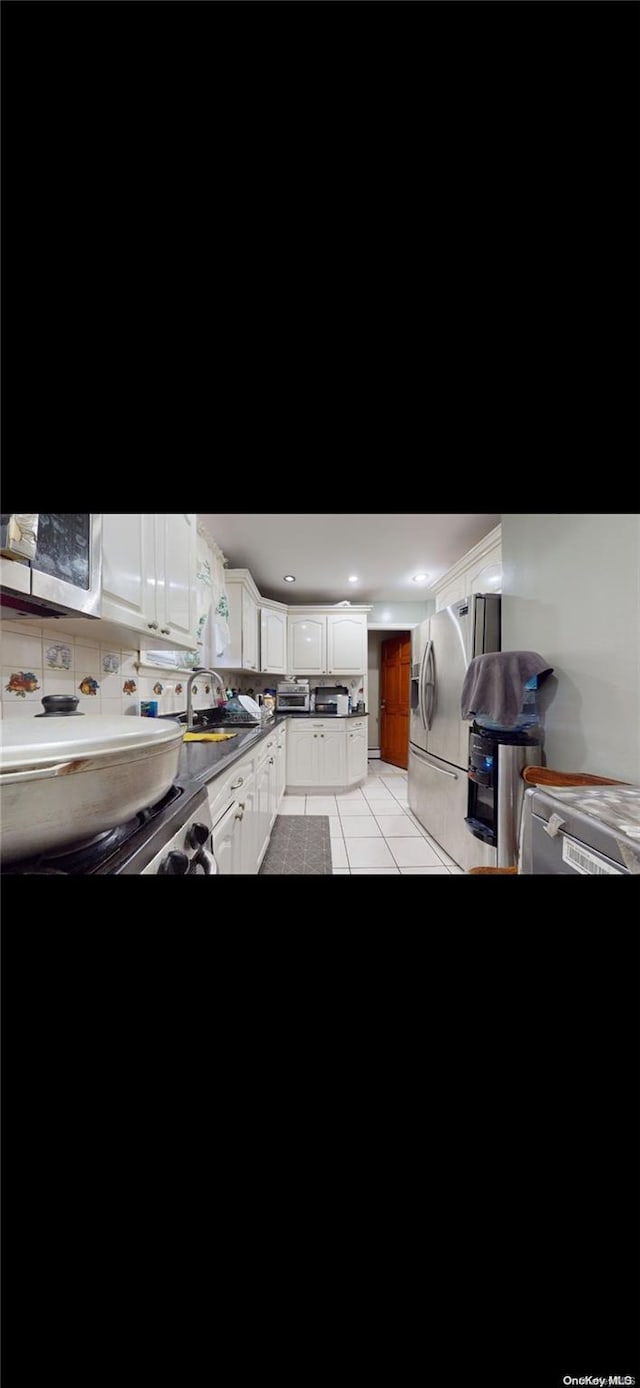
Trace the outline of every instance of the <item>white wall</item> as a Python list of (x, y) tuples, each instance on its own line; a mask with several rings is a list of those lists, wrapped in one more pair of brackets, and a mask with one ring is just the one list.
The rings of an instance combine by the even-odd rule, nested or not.
[(538, 651), (554, 668), (545, 716), (545, 758), (549, 768), (614, 776), (640, 784), (640, 517), (636, 514), (588, 514), (530, 515), (502, 514), (503, 577), (503, 649), (524, 649)]
[(368, 638), (368, 722), (368, 744), (369, 750), (380, 748), (379, 733), (379, 678), (381, 657), (380, 650), (382, 641), (388, 638), (392, 634), (382, 631), (368, 631)]
[(421, 622), (435, 611), (435, 598), (427, 600), (412, 602), (401, 602), (387, 601), (373, 603), (368, 616), (368, 624), (388, 623), (396, 626), (406, 623), (408, 628)]

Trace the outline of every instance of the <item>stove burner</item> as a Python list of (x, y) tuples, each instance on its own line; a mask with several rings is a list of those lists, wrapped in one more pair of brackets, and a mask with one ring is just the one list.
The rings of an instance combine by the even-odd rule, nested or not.
[(104, 831), (90, 839), (77, 843), (64, 851), (41, 855), (34, 859), (20, 861), (3, 869), (9, 874), (32, 875), (82, 875), (91, 873), (102, 867), (114, 853), (144, 825), (155, 819), (183, 793), (181, 787), (173, 785), (160, 801), (139, 811), (132, 819), (109, 830)]

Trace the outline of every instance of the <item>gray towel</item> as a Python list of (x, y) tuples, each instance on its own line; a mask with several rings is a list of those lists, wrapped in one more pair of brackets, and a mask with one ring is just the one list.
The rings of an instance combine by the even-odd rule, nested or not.
[(509, 727), (514, 725), (523, 705), (525, 684), (534, 676), (551, 673), (553, 668), (538, 653), (530, 651), (508, 651), (485, 654), (472, 659), (466, 671), (461, 694), (461, 717), (468, 720), (473, 714), (482, 714), (503, 727)]

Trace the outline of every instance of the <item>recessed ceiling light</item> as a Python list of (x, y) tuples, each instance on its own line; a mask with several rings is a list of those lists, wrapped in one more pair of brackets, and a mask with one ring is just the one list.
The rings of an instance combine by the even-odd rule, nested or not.
[(424, 582), (428, 579), (429, 575), (424, 573), (420, 573), (412, 577), (414, 582)]
[(354, 583), (359, 581), (359, 580), (358, 576), (355, 576), (351, 575), (353, 576), (349, 576), (348, 580), (350, 583)]
[(291, 583), (296, 581), (296, 580), (295, 576), (289, 575), (285, 575), (284, 577), (284, 581)]

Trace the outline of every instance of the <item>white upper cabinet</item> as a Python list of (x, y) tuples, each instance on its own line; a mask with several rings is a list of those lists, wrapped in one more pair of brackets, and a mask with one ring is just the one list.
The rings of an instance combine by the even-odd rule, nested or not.
[(323, 675), (327, 669), (327, 631), (325, 615), (318, 616), (308, 613), (293, 616), (290, 611), (289, 620), (289, 671), (293, 673)]
[(480, 542), (454, 565), (439, 581), (434, 589), (436, 612), (474, 593), (500, 593), (502, 589), (502, 562), (501, 525), (498, 525)]
[(261, 610), (261, 641), (259, 669), (263, 672), (268, 673), (287, 674), (287, 611), (264, 605)]
[(103, 581), (102, 620), (131, 630), (138, 635), (140, 648), (154, 648), (195, 649), (196, 537), (196, 513), (132, 514), (104, 514), (103, 518)]
[(363, 674), (367, 668), (367, 621), (366, 612), (323, 612), (309, 608), (296, 613), (295, 609), (289, 609), (289, 672), (293, 674), (316, 675)]
[(241, 597), (242, 643), (242, 669), (258, 671), (259, 667), (259, 653), (258, 606), (253, 596), (245, 585), (243, 585)]
[(367, 669), (367, 631), (365, 614), (332, 613), (327, 616), (327, 674), (361, 674)]
[(230, 641), (222, 656), (218, 656), (215, 663), (217, 669), (260, 671), (259, 635), (260, 615), (259, 610), (260, 596), (249, 571), (244, 569), (226, 571), (225, 584), (228, 598)]
[(160, 634), (190, 648), (194, 648), (196, 620), (195, 605), (196, 543), (196, 513), (168, 513), (156, 516), (157, 559), (157, 616), (160, 622)]
[(156, 619), (155, 518), (153, 514), (115, 514), (103, 513), (103, 579), (102, 618), (122, 623), (139, 631), (154, 632)]

